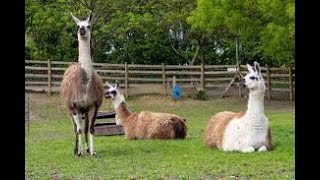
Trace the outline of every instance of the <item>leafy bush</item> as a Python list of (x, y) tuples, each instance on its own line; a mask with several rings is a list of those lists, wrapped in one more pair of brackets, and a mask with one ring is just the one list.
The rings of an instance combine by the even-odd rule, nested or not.
[(207, 100), (208, 98), (208, 97), (204, 90), (198, 90), (200, 91), (196, 91), (195, 96), (194, 98), (200, 100)]

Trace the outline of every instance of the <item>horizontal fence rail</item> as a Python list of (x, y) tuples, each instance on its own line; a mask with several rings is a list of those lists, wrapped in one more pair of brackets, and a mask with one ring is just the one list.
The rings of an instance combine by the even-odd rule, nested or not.
[[(122, 87), (124, 87), (126, 96), (130, 95), (129, 90), (139, 85), (154, 85), (157, 87), (157, 91), (167, 96), (174, 81), (179, 84), (183, 88), (194, 88), (203, 90), (207, 90), (211, 88), (225, 88), (222, 97), (228, 91), (229, 87), (236, 84), (236, 78), (239, 77), (239, 73), (244, 75), (247, 74), (247, 67), (244, 65), (236, 66), (238, 65), (198, 65), (190, 66), (168, 65), (163, 64), (159, 65), (122, 64), (92, 63), (95, 70), (102, 78), (105, 83), (107, 81), (112, 82), (119, 81)], [(46, 61), (25, 60), (25, 91), (31, 91), (46, 92), (50, 94), (53, 92), (59, 92), (59, 88), (63, 77), (63, 74), (69, 65), (76, 62)], [(293, 99), (295, 88), (295, 68), (293, 67), (282, 68), (268, 67), (261, 67), (261, 71), (266, 83), (267, 89), (266, 93), (269, 100), (274, 92), (287, 92), (291, 101)], [(239, 86), (239, 96), (242, 96), (242, 90)]]

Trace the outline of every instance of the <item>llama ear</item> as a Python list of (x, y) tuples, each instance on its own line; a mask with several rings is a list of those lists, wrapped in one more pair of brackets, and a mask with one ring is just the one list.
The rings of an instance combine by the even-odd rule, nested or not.
[(90, 13), (86, 20), (89, 24), (91, 24), (93, 17), (92, 11), (90, 11)]
[(115, 86), (117, 90), (119, 87), (119, 83), (120, 82), (116, 81), (116, 86)]
[(72, 17), (76, 24), (77, 24), (81, 21), (71, 13), (70, 13)]
[(112, 86), (107, 80), (106, 84), (110, 89)]
[(249, 72), (250, 73), (254, 73), (254, 71), (250, 64), (247, 64), (247, 68)]
[(261, 69), (259, 63), (258, 64), (255, 60), (254, 65), (256, 70), (259, 76), (260, 74), (261, 76)]

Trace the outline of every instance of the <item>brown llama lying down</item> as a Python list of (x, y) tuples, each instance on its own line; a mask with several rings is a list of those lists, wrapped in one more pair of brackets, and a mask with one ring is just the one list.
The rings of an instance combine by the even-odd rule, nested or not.
[(123, 96), (120, 92), (118, 83), (114, 86), (112, 86), (107, 83), (109, 87), (105, 94), (106, 98), (111, 98), (117, 115), (123, 126), (126, 139), (185, 139), (187, 132), (187, 127), (185, 123), (185, 119), (173, 114), (167, 113), (159, 113), (155, 112), (143, 111), (139, 113), (133, 113), (128, 110)]
[(244, 85), (250, 90), (247, 111), (244, 113), (232, 112), (226, 111), (215, 114), (208, 122), (205, 134), (205, 144), (209, 147), (215, 147), (227, 151), (238, 151), (246, 153), (254, 152), (256, 150), (260, 152), (272, 149), (272, 138), (268, 120), (264, 113), (264, 105), (265, 83), (262, 76), (260, 67), (258, 63), (254, 61), (254, 70), (248, 63), (247, 66), (249, 72), (244, 78)]

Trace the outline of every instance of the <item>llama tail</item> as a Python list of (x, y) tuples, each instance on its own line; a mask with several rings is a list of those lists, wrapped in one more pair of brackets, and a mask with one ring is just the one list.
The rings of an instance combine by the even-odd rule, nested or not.
[(174, 131), (174, 135), (175, 139), (184, 139), (186, 137), (187, 133), (187, 127), (185, 123), (186, 121), (186, 119), (173, 118), (175, 119), (173, 119), (174, 123), (173, 129)]

